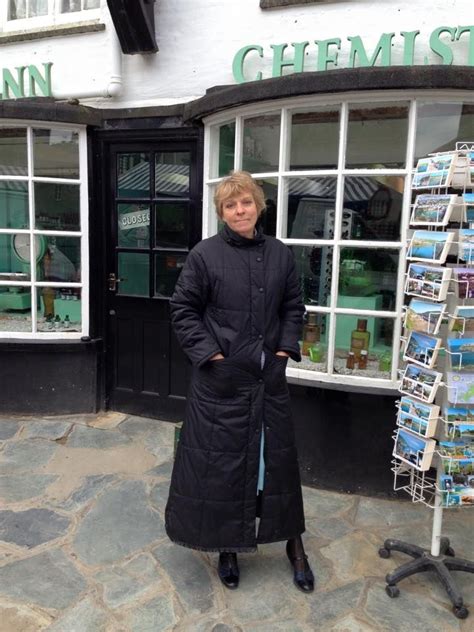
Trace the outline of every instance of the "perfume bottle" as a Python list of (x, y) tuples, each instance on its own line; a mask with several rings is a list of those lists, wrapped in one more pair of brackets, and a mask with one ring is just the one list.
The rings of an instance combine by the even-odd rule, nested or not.
[(66, 314), (66, 315), (63, 322), (63, 326), (65, 329), (69, 329), (70, 327), (70, 322), (69, 315)]
[(346, 363), (346, 368), (349, 369), (354, 369), (355, 367), (355, 358), (354, 353), (353, 351), (349, 351)]
[(361, 369), (366, 369), (367, 367), (368, 358), (368, 354), (367, 350), (363, 349), (362, 349), (359, 356), (358, 363), (358, 368)]
[(54, 329), (60, 329), (61, 324), (61, 320), (59, 315), (58, 313), (55, 317), (54, 322)]
[(307, 321), (303, 327), (302, 354), (305, 355), (309, 355), (309, 348), (320, 340), (320, 329), (317, 323), (317, 313), (309, 313)]
[(350, 349), (354, 354), (356, 359), (358, 360), (360, 356), (362, 350), (368, 351), (370, 338), (370, 332), (367, 331), (367, 319), (358, 319), (357, 324), (357, 329), (353, 330), (351, 334), (351, 342)]

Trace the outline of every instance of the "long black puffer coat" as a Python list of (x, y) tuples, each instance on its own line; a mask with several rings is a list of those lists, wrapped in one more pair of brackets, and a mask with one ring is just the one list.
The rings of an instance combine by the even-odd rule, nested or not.
[[(177, 283), (170, 305), (174, 330), (183, 349), (193, 364), (193, 374), (187, 398), (187, 409), (175, 460), (166, 512), (166, 530), (171, 540), (184, 546), (207, 551), (253, 551), (257, 544), (283, 540), (299, 536), (305, 529), (300, 479), (285, 374), (287, 359), (274, 353), (282, 349), (298, 362), (301, 358), (298, 342), (302, 326), (303, 307), (292, 252), (281, 242), (258, 231), (254, 239), (245, 239), (225, 226), (218, 235), (202, 241), (191, 251)], [(256, 499), (261, 433), (265, 431), (265, 473), (259, 529), (256, 535)], [(218, 352), (225, 356), (224, 360), (208, 361)], [(265, 351), (265, 366), (261, 369), (261, 351)]]

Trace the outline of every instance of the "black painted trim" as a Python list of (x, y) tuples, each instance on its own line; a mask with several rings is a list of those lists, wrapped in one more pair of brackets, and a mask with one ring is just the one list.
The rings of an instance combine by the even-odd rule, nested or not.
[(305, 72), (235, 85), (215, 87), (207, 91), (206, 95), (184, 105), (184, 120), (196, 120), (225, 109), (262, 101), (308, 95), (373, 90), (398, 90), (441, 89), (474, 90), (474, 68), (469, 66), (434, 66), (404, 66), (339, 69), (322, 72)]
[(50, 122), (69, 123), (96, 126), (100, 126), (102, 122), (102, 115), (100, 110), (95, 109), (81, 105), (76, 105), (68, 103), (58, 102), (53, 98), (49, 97), (37, 97), (33, 98), (16, 99), (0, 101), (0, 119), (5, 118), (35, 120)]

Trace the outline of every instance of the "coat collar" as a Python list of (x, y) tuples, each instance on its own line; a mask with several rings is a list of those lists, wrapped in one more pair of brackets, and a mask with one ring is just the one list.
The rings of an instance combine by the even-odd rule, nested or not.
[(256, 228), (256, 233), (254, 238), (250, 239), (242, 236), (237, 233), (229, 228), (227, 224), (224, 225), (220, 232), (221, 237), (228, 243), (234, 246), (241, 247), (250, 247), (265, 242), (265, 236), (262, 231), (262, 228), (258, 226)]

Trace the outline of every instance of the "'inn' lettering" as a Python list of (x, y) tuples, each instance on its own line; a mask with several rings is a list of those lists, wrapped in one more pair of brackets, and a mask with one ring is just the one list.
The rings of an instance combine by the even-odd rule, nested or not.
[(52, 62), (42, 63), (43, 69), (41, 72), (36, 65), (20, 66), (16, 67), (14, 70), (6, 68), (1, 69), (1, 90), (0, 99), (5, 100), (15, 98), (33, 97), (40, 96), (48, 97), (52, 96), (51, 77), (51, 72)]

